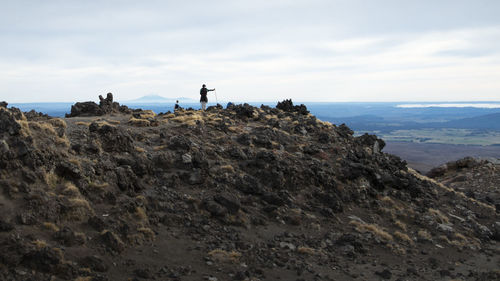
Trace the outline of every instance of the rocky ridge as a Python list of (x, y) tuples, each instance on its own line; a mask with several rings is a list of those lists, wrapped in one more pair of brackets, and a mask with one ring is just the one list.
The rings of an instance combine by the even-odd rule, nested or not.
[(500, 209), (500, 161), (493, 159), (476, 159), (471, 157), (467, 157), (462, 159), (444, 164), (429, 171), (428, 176), (445, 185), (450, 188), (463, 193), (467, 196), (474, 199), (496, 207), (497, 213)]
[(385, 143), (372, 134), (353, 138), (353, 132), (345, 125), (338, 126), (318, 120), (303, 107), (286, 100), (276, 108), (235, 105), (227, 109), (212, 107), (205, 112), (189, 110), (157, 115), (151, 111), (129, 111), (111, 101), (102, 103), (94, 116), (86, 109), (70, 114), (77, 117), (61, 119), (34, 114), (29, 118), (18, 109), (0, 106), (0, 250), (0, 280), (341, 280), (494, 280), (499, 277), (498, 212), (489, 201), (480, 201), (412, 171), (398, 157), (381, 152)]

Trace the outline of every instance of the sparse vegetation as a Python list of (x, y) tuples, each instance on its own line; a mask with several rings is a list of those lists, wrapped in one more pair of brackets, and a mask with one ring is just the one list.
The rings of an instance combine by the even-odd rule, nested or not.
[(375, 224), (364, 224), (360, 222), (352, 220), (350, 224), (355, 226), (355, 229), (359, 232), (363, 233), (368, 232), (385, 241), (392, 241), (393, 239), (392, 235), (385, 231), (379, 226)]
[(242, 254), (236, 251), (227, 251), (220, 249), (217, 249), (213, 250), (208, 253), (208, 257), (209, 257), (213, 260), (220, 263), (237, 263), (240, 259), (242, 255)]
[(410, 244), (413, 245), (414, 243), (412, 239), (406, 234), (399, 231), (395, 231), (394, 233), (394, 237), (395, 237), (399, 240)]
[(59, 227), (54, 224), (55, 223), (49, 222), (46, 222), (42, 223), (42, 225), (45, 229), (55, 232), (59, 231)]

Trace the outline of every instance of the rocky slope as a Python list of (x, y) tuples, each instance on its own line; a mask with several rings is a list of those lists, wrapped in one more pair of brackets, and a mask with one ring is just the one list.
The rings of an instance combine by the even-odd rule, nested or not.
[(85, 109), (69, 118), (59, 119), (33, 113), (26, 115), (14, 108), (0, 107), (0, 280), (380, 280), (494, 280), (499, 278), (498, 215), (494, 205), (474, 199), (410, 170), (398, 157), (381, 152), (385, 143), (373, 135), (354, 137), (349, 128), (320, 121), (308, 113), (306, 108), (286, 101), (274, 108), (239, 105), (225, 109), (213, 107), (204, 113), (191, 110), (157, 115), (150, 111), (127, 111), (116, 105), (103, 116), (86, 116)]
[(500, 210), (500, 160), (490, 159), (492, 160), (476, 159), (470, 157), (466, 157), (457, 161), (453, 161), (439, 167), (432, 169), (428, 174), (428, 176), (455, 190), (463, 193), (469, 197), (488, 204), (495, 206), (497, 210)]

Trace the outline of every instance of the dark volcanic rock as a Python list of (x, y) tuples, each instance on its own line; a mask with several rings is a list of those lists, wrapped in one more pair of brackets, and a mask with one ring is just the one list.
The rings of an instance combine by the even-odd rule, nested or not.
[(278, 102), (276, 106), (276, 108), (280, 109), (286, 112), (295, 112), (302, 115), (306, 115), (310, 113), (309, 112), (304, 104), (294, 106), (292, 101), (291, 99), (287, 99), (280, 102)]
[(106, 264), (100, 257), (96, 256), (87, 256), (79, 260), (79, 263), (83, 266), (99, 272), (106, 272), (109, 268)]
[(183, 110), (160, 115), (145, 111), (127, 115), (113, 113), (124, 112), (109, 95), (89, 111), (105, 111), (106, 117), (52, 118), (0, 106), (0, 280), (276, 280), (312, 280), (391, 279), (433, 280), (445, 278), (479, 280), (493, 276), (499, 261), (495, 242), (499, 240), (500, 227), (498, 213), (499, 166), (492, 162), (465, 160), (447, 164), (439, 178), (441, 185), (409, 169), (400, 158), (382, 152), (383, 141), (372, 135), (354, 136), (349, 128), (320, 121), (289, 101), (280, 102), (279, 108), (232, 105), (228, 109), (212, 108), (206, 112)]
[(241, 204), (239, 199), (233, 194), (225, 192), (214, 197), (214, 200), (223, 206), (227, 208), (227, 210), (231, 213), (235, 213), (241, 208)]
[(107, 152), (134, 152), (133, 140), (129, 133), (123, 130), (111, 125), (105, 124), (101, 124), (94, 121), (89, 127), (89, 131), (96, 134), (101, 141), (103, 150)]
[(94, 102), (89, 101), (87, 102), (78, 102), (71, 107), (71, 113), (66, 116), (67, 117), (88, 116), (101, 116), (107, 113), (97, 104)]
[(121, 105), (117, 102), (113, 102), (113, 97), (112, 93), (108, 93), (106, 98), (104, 98), (100, 95), (99, 97), (100, 101), (99, 105), (94, 102), (89, 101), (87, 102), (78, 102), (71, 107), (71, 113), (66, 115), (66, 117), (91, 116), (101, 116), (107, 114), (114, 113), (118, 113), (131, 114), (133, 111), (126, 106)]

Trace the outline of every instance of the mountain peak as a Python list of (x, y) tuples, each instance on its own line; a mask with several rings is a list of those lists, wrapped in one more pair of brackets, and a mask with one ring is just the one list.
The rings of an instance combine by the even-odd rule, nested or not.
[(136, 99), (128, 101), (127, 103), (152, 103), (150, 102), (157, 103), (165, 103), (174, 102), (177, 100), (185, 102), (195, 102), (195, 101), (189, 98), (183, 97), (164, 97), (160, 95), (156, 94), (149, 94), (151, 95), (146, 95)]

